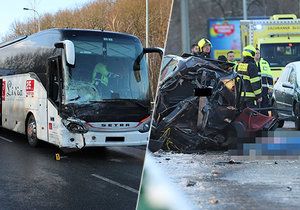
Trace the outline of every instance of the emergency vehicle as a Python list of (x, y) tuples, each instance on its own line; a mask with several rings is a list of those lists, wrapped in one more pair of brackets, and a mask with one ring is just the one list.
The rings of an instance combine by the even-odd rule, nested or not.
[(261, 55), (263, 58), (269, 62), (273, 75), (273, 79), (276, 80), (280, 75), (283, 69), (287, 64), (291, 62), (300, 60), (300, 19), (297, 19), (296, 15), (292, 14), (280, 14), (271, 16), (270, 19), (242, 20), (240, 25), (241, 29), (241, 38), (242, 48), (250, 44), (260, 49)]

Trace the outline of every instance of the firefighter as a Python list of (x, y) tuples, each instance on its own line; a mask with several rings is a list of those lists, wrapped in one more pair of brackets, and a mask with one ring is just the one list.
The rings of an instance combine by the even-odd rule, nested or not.
[(199, 53), (197, 55), (203, 58), (210, 58), (210, 56), (212, 45), (210, 41), (208, 39), (204, 38), (202, 39), (198, 42), (199, 49)]
[[(269, 107), (271, 104), (271, 100), (273, 89), (273, 79), (271, 70), (268, 62), (262, 58), (260, 56), (260, 52), (258, 48), (256, 48), (256, 53), (254, 59), (258, 68), (259, 74), (261, 76), (262, 86), (262, 99), (261, 106), (259, 107), (264, 108)], [(265, 115), (268, 115), (268, 110), (262, 110), (261, 113)]]
[(243, 57), (243, 62), (239, 63), (237, 67), (237, 73), (238, 73), (242, 76), (244, 87), (244, 91), (241, 92), (241, 99), (242, 105), (241, 103), (242, 108), (247, 108), (245, 107), (253, 108), (258, 107), (262, 100), (261, 78), (258, 73), (258, 69), (255, 63), (254, 59), (256, 51), (256, 49), (251, 45), (249, 45), (244, 48), (242, 53)]

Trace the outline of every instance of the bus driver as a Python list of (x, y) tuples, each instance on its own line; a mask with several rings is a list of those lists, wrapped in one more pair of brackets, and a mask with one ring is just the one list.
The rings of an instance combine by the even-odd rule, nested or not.
[(99, 87), (99, 86), (101, 87), (100, 92), (103, 100), (104, 99), (112, 99), (112, 95), (115, 95), (113, 90), (111, 90), (112, 86), (110, 79), (119, 77), (119, 75), (108, 71), (106, 65), (105, 65), (101, 63), (97, 63), (93, 71), (92, 79), (92, 83), (96, 86)]

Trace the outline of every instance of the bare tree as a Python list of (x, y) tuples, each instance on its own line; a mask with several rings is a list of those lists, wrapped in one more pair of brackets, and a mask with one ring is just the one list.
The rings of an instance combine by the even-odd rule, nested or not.
[[(101, 29), (122, 32), (126, 32), (138, 36), (145, 44), (145, 12), (146, 6), (144, 0), (95, 0), (95, 1), (87, 4), (80, 8), (60, 10), (54, 14), (47, 13), (40, 16), (40, 22), (43, 29), (54, 28), (52, 27), (63, 28), (74, 28), (97, 29)], [(149, 0), (149, 21), (150, 31), (149, 40), (150, 46), (155, 46), (164, 47), (172, 0)], [(35, 33), (37, 31), (35, 19), (29, 19), (24, 22), (14, 22), (11, 27), (13, 31), (2, 38), (6, 40), (16, 36)], [(155, 94), (160, 67), (160, 59), (154, 56), (150, 56), (150, 70), (149, 75), (151, 79), (151, 86), (152, 94)], [(39, 0), (33, 0), (32, 8), (36, 8)]]

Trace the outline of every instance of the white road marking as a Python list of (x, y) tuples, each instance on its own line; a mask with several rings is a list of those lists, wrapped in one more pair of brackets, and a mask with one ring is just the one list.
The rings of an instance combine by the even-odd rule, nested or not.
[(13, 141), (4, 137), (0, 136), (0, 140), (1, 139), (8, 142), (12, 143)]
[(90, 174), (93, 176), (104, 181), (117, 186), (132, 192), (138, 194), (138, 190), (137, 190), (126, 185), (121, 184), (117, 182), (102, 176), (95, 174)]

